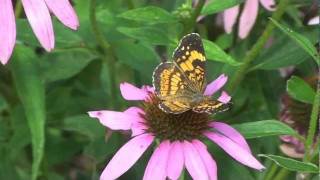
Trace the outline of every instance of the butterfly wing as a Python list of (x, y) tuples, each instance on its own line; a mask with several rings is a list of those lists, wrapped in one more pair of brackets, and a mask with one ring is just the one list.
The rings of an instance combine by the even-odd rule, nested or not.
[(192, 109), (194, 112), (203, 113), (214, 114), (216, 113), (225, 111), (229, 109), (231, 104), (229, 103), (225, 104), (216, 100), (206, 99), (208, 100), (204, 100), (192, 108)]
[(184, 112), (190, 109), (190, 104), (193, 92), (191, 90), (188, 86), (185, 78), (181, 72), (174, 63), (170, 62), (165, 62), (158, 65), (154, 71), (153, 76), (153, 85), (155, 89), (156, 94), (162, 101), (159, 106), (161, 109), (168, 113), (175, 113), (175, 114)]
[(203, 93), (204, 89), (206, 85), (205, 72), (206, 59), (202, 42), (201, 38), (198, 34), (194, 33), (192, 33), (183, 37), (180, 42), (178, 46), (174, 52), (173, 57), (174, 62), (178, 67), (178, 68), (183, 74), (187, 79), (189, 83), (188, 84), (193, 91), (196, 92)]

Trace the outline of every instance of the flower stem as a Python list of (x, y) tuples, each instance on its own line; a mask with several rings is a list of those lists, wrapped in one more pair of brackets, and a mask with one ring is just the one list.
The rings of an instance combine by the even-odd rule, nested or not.
[(282, 168), (277, 174), (274, 178), (273, 180), (282, 180), (286, 179), (286, 178), (290, 173), (291, 172), (286, 169)]
[(314, 100), (311, 114), (308, 132), (306, 141), (305, 146), (306, 152), (305, 150), (304, 160), (305, 162), (309, 162), (311, 159), (312, 154), (311, 152), (313, 148), (313, 143), (317, 125), (317, 123), (320, 119), (319, 118), (320, 97), (320, 66), (318, 69), (318, 78), (316, 94), (314, 98)]
[[(275, 26), (271, 21), (269, 21), (264, 31), (258, 40), (253, 46), (243, 59), (243, 63), (240, 67), (235, 73), (234, 78), (232, 78), (228, 88), (229, 88), (229, 90), (233, 92), (243, 79), (244, 78), (251, 63), (260, 53), (262, 51), (265, 44), (269, 38)], [(280, 0), (280, 1), (277, 7), (277, 10), (273, 13), (272, 18), (278, 21), (280, 20), (289, 2), (289, 0)]]
[(267, 173), (264, 179), (265, 180), (272, 180), (272, 179), (278, 168), (278, 166), (274, 163), (273, 162), (270, 168), (269, 168)]
[(182, 35), (180, 36), (182, 36), (190, 32), (194, 27), (196, 23), (198, 16), (199, 16), (204, 5), (206, 0), (199, 0), (193, 11), (191, 16), (189, 20), (186, 22), (184, 30)]
[(115, 63), (116, 65), (116, 59), (109, 43), (105, 38), (100, 28), (99, 27), (96, 17), (96, 0), (91, 0), (90, 3), (90, 21), (93, 33), (98, 45), (102, 50), (102, 58), (103, 62), (107, 64), (108, 69), (110, 85), (112, 98), (110, 100), (112, 103), (112, 107), (116, 108), (118, 106), (118, 102), (116, 94), (117, 94), (116, 83), (115, 74), (116, 68)]

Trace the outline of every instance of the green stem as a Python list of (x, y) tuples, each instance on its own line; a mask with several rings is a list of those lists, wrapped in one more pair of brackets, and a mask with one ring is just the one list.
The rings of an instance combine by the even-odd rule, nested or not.
[(16, 2), (15, 11), (15, 17), (18, 18), (19, 18), (22, 12), (22, 1), (20, 0)]
[(291, 172), (286, 169), (282, 168), (273, 179), (274, 180), (282, 180), (286, 179), (286, 178), (290, 173)]
[(184, 30), (182, 36), (190, 32), (194, 27), (196, 23), (197, 19), (200, 14), (203, 7), (205, 3), (205, 0), (199, 0), (199, 1), (195, 7), (193, 11), (190, 19), (186, 22)]
[(307, 137), (306, 141), (305, 146), (306, 151), (305, 152), (304, 161), (306, 162), (310, 161), (312, 154), (311, 152), (313, 148), (314, 137), (315, 135), (317, 124), (319, 120), (319, 116), (320, 96), (320, 68), (319, 66), (318, 73), (318, 78), (316, 94), (314, 98), (314, 100), (311, 114), (309, 126)]
[(100, 28), (99, 27), (96, 16), (96, 0), (91, 0), (90, 3), (90, 21), (93, 33), (98, 45), (99, 45), (102, 50), (102, 58), (103, 62), (107, 64), (108, 69), (110, 84), (111, 92), (111, 96), (115, 96), (109, 100), (112, 102), (112, 105), (115, 109), (118, 105), (118, 102), (116, 94), (117, 94), (117, 90), (116, 87), (117, 87), (115, 74), (116, 68), (115, 63), (116, 65), (116, 59), (114, 55), (110, 45), (106, 39), (105, 38)]
[(274, 163), (273, 162), (264, 179), (265, 180), (272, 180), (272, 179), (278, 168), (278, 166)]
[[(251, 63), (260, 53), (263, 49), (265, 44), (269, 38), (275, 26), (271, 21), (269, 21), (266, 28), (263, 33), (258, 40), (253, 46), (243, 59), (243, 63), (241, 67), (236, 71), (234, 77), (231, 81), (228, 88), (232, 93), (244, 78)], [(289, 2), (289, 0), (280, 0), (280, 1), (277, 7), (277, 10), (273, 13), (272, 18), (278, 21), (280, 20)]]

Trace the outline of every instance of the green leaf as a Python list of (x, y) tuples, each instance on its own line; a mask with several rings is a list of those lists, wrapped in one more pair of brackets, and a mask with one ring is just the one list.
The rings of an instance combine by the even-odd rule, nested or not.
[(211, 1), (211, 2), (204, 6), (201, 12), (202, 15), (207, 15), (217, 13), (225, 10), (234, 6), (238, 5), (244, 1), (245, 0), (228, 0), (218, 1), (214, 0), (216, 1)]
[(316, 93), (315, 93), (314, 89), (302, 79), (296, 76), (292, 76), (287, 82), (287, 92), (288, 92), (290, 96), (299, 101), (312, 104)]
[(31, 49), (21, 46), (16, 46), (13, 58), (11, 62), (11, 68), (17, 92), (24, 108), (25, 113), (31, 133), (32, 149), (33, 158), (32, 169), (32, 179), (35, 180), (39, 172), (40, 165), (43, 155), (45, 139), (44, 129), (45, 125), (45, 88), (42, 80), (38, 71), (37, 63), (35, 61), (37, 57)]
[(95, 59), (96, 56), (90, 53), (87, 49), (80, 49), (66, 50), (57, 50), (51, 53), (45, 55), (43, 60), (41, 62), (40, 67), (41, 65), (42, 75), (43, 75), (46, 82), (51, 82), (59, 80), (67, 79), (77, 74), (88, 65), (91, 61)]
[(206, 55), (209, 60), (212, 60), (225, 63), (230, 65), (233, 66), (238, 66), (242, 64), (243, 63), (238, 62), (235, 60), (230, 56), (223, 51), (219, 46), (212, 42), (208, 40), (203, 40), (204, 47)]
[(148, 7), (139, 8), (127, 11), (119, 15), (119, 17), (120, 17), (136, 21), (150, 23), (148, 24), (167, 23), (173, 23), (177, 22), (177, 19), (171, 14), (165, 10), (161, 8), (152, 6), (146, 6)]
[(271, 18), (269, 19), (280, 29), (285, 33), (294, 41), (310, 55), (315, 60), (319, 67), (320, 65), (320, 57), (316, 49), (312, 43), (305, 37), (296, 32), (295, 32), (289, 28), (283, 25), (282, 25), (275, 20)]
[(317, 173), (319, 172), (319, 168), (314, 164), (307, 162), (303, 162), (299, 161), (289, 158), (280, 156), (265, 154), (259, 154), (260, 157), (265, 157), (273, 161), (278, 165), (282, 167), (291, 171), (305, 172), (310, 173)]
[(131, 28), (125, 27), (120, 27), (116, 29), (118, 30), (118, 31), (132, 38), (137, 39), (142, 41), (147, 42), (153, 45), (168, 45), (170, 42), (170, 40), (166, 33), (165, 33), (158, 28), (148, 27)]
[(105, 128), (101, 125), (97, 119), (91, 118), (87, 115), (78, 115), (76, 116), (69, 117), (65, 119), (64, 118), (64, 122), (63, 129), (70, 131), (73, 131), (86, 135), (92, 139), (96, 137), (97, 136), (103, 136), (105, 133)]
[(261, 121), (251, 122), (246, 123), (238, 124), (232, 126), (237, 129), (245, 138), (253, 138), (269, 136), (280, 135), (296, 135), (296, 132), (291, 128), (285, 124), (279, 121), (275, 120), (265, 120)]

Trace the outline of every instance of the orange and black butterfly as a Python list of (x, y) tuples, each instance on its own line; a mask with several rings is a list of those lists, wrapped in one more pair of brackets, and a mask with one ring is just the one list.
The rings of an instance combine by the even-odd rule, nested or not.
[(190, 110), (200, 113), (206, 113), (210, 114), (226, 110), (229, 106), (229, 104), (225, 104), (216, 100), (213, 100), (210, 96), (206, 96), (203, 94), (206, 87), (206, 70), (205, 72), (206, 59), (201, 38), (197, 33), (192, 33), (183, 37), (173, 54), (173, 62), (164, 62), (157, 66), (153, 74), (153, 84), (156, 94), (161, 100), (159, 106), (164, 112), (169, 113), (178, 114)]

